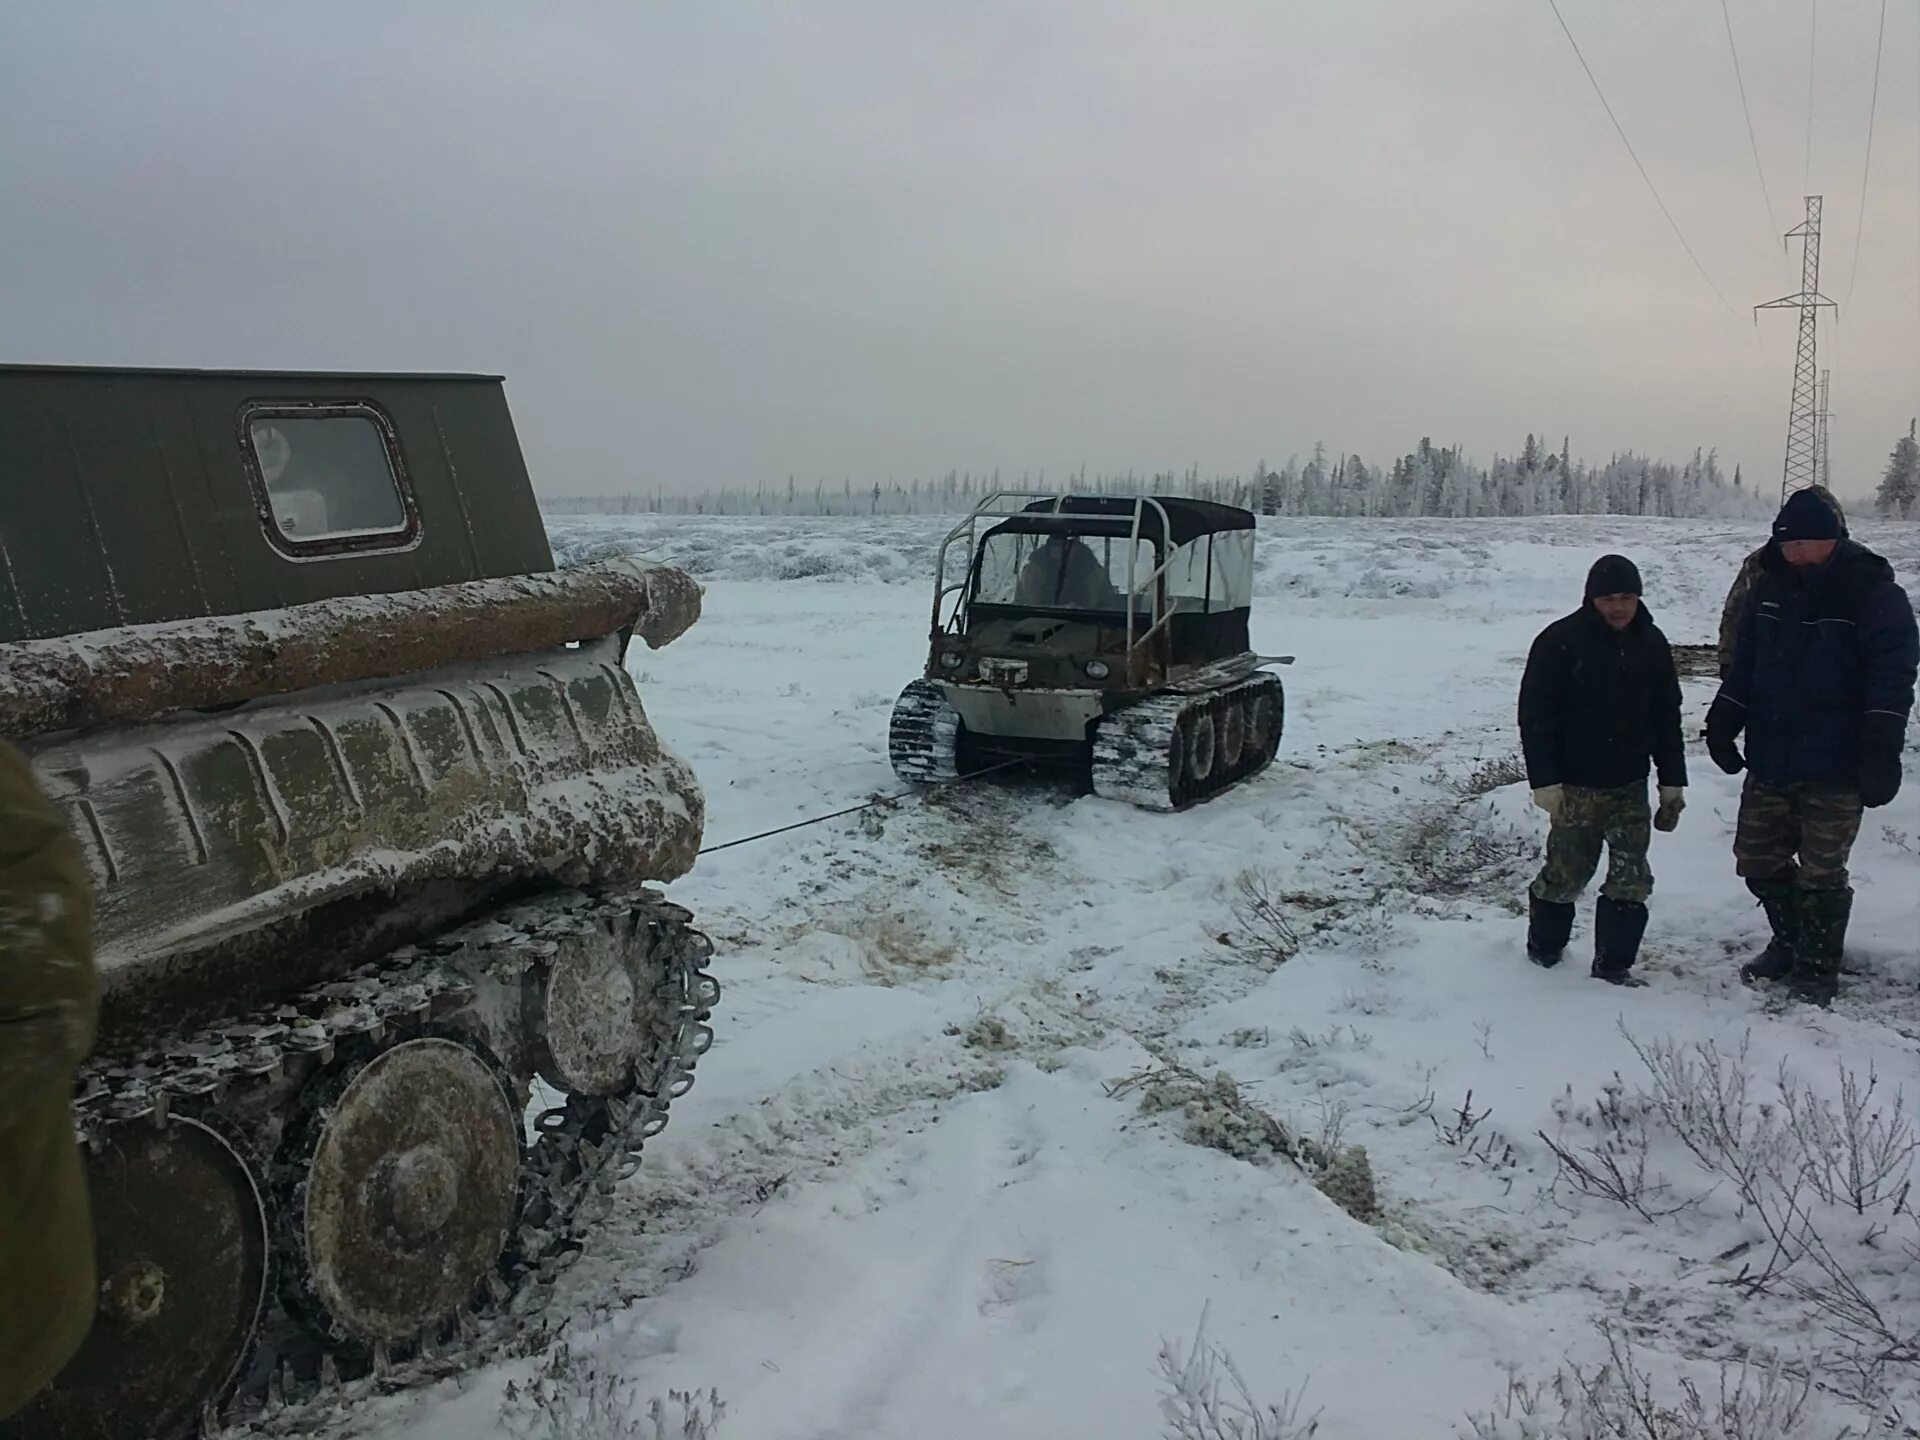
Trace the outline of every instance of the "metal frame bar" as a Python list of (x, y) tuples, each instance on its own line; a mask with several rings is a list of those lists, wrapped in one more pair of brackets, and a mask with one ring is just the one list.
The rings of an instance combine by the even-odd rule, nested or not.
[[(1154, 497), (1134, 496), (1131, 522), (1126, 615), (1127, 682), (1134, 683), (1138, 660), (1149, 642), (1168, 627), (1172, 611), (1164, 605), (1161, 583), (1178, 547), (1172, 544), (1170, 516)], [(1021, 509), (995, 508), (1011, 501), (1051, 500), (1053, 514), (1062, 514), (1069, 492), (1003, 490), (987, 495), (942, 539), (937, 554), (931, 625), (933, 634), (954, 633), (965, 626), (966, 596), (977, 548), (977, 527), (983, 518), (1006, 519), (1027, 512)], [(1142, 521), (1149, 505), (1159, 514), (1166, 554), (1152, 572), (1137, 582)], [(954, 543), (965, 537), (967, 561), (960, 578), (950, 584), (947, 579), (948, 556)], [(1137, 603), (1145, 591), (1151, 623), (1136, 639)], [(951, 615), (943, 623), (941, 611), (949, 594), (961, 596)]]

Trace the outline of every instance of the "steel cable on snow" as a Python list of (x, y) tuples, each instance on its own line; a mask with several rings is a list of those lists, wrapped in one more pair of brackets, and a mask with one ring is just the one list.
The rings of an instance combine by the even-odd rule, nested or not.
[(929, 788), (903, 791), (890, 795), (876, 796), (862, 803), (703, 848), (696, 852), (696, 858), (822, 823), (826, 821), (929, 793), (929, 789), (943, 788), (976, 780), (1001, 771), (1030, 764), (1027, 758), (1016, 758), (953, 778), (934, 781)]

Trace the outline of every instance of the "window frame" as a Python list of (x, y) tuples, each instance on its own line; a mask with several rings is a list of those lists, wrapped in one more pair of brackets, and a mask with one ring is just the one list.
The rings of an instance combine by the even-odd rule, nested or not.
[[(407, 466), (392, 419), (383, 408), (366, 398), (249, 400), (240, 407), (235, 425), (243, 466), (254, 496), (257, 518), (270, 545), (285, 558), (297, 561), (325, 560), (370, 554), (406, 552), (420, 545), (423, 526)], [(403, 522), (392, 529), (299, 541), (285, 534), (275, 517), (271, 491), (261, 470), (252, 434), (254, 422), (275, 419), (359, 418), (370, 422), (379, 436), (402, 508)]]

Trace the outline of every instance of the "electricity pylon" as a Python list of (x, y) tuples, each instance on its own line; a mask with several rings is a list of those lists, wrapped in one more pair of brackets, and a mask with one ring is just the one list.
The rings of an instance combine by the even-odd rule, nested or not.
[(1817, 316), (1820, 309), (1839, 307), (1818, 292), (1822, 196), (1806, 196), (1806, 221), (1788, 232), (1786, 237), (1803, 239), (1803, 280), (1800, 292), (1755, 307), (1756, 312), (1770, 309), (1798, 309), (1800, 318), (1781, 496), (1816, 483), (1821, 477), (1822, 427), (1818, 395), (1817, 338)]

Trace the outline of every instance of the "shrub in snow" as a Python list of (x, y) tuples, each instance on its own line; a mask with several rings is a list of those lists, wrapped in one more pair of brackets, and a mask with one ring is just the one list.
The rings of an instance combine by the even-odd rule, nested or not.
[(1380, 1208), (1368, 1154), (1363, 1146), (1355, 1145), (1335, 1152), (1316, 1182), (1321, 1191), (1353, 1217), (1363, 1222), (1370, 1222), (1378, 1216)]
[(973, 1022), (964, 1033), (964, 1043), (970, 1048), (980, 1050), (1003, 1051), (1014, 1048), (1015, 1042), (1005, 1023), (995, 1015), (982, 1015)]
[[(1825, 1354), (1834, 1392), (1871, 1411), (1920, 1378), (1920, 1303), (1909, 1274), (1920, 1253), (1920, 1223), (1909, 1204), (1917, 1140), (1900, 1091), (1889, 1093), (1876, 1071), (1837, 1066), (1836, 1085), (1827, 1091), (1808, 1086), (1783, 1065), (1769, 1084), (1754, 1075), (1744, 1043), (1730, 1054), (1711, 1041), (1640, 1040), (1627, 1036), (1651, 1079), (1649, 1088), (1629, 1095), (1619, 1077), (1593, 1108), (1562, 1106), (1562, 1138), (1546, 1141), (1562, 1165), (1554, 1183), (1634, 1209), (1647, 1220), (1717, 1200), (1725, 1217), (1746, 1231), (1748, 1238), (1716, 1258), (1725, 1265), (1739, 1258), (1740, 1269), (1717, 1282), (1754, 1299), (1770, 1296), (1798, 1301), (1839, 1345)], [(1692, 1195), (1677, 1195), (1648, 1159), (1658, 1143), (1678, 1158), (1689, 1155), (1705, 1177)], [(1896, 1229), (1905, 1239), (1887, 1243)]]
[(1183, 1118), (1182, 1137), (1190, 1143), (1211, 1148), (1258, 1165), (1278, 1156), (1301, 1163), (1300, 1149), (1282, 1123), (1245, 1097), (1232, 1076), (1220, 1070), (1209, 1080), (1176, 1063), (1164, 1061), (1106, 1087), (1112, 1097), (1140, 1092), (1139, 1112), (1149, 1115), (1177, 1113)]
[(1534, 836), (1500, 820), (1489, 805), (1447, 799), (1417, 808), (1408, 820), (1387, 834), (1387, 860), (1406, 877), (1406, 888), (1422, 895), (1453, 898), (1484, 890), (1512, 891), (1537, 859), (1538, 843)]
[(1293, 1156), (1293, 1141), (1278, 1120), (1246, 1100), (1233, 1078), (1222, 1070), (1208, 1084), (1178, 1079), (1150, 1085), (1141, 1102), (1143, 1112), (1178, 1110), (1185, 1116), (1183, 1136), (1191, 1143), (1219, 1150), (1238, 1158), (1261, 1164), (1274, 1155)]
[(1455, 793), (1465, 799), (1477, 799), (1503, 788), (1524, 782), (1527, 777), (1525, 762), (1518, 753), (1510, 753), (1478, 761), (1467, 773), (1448, 782)]
[(1456, 1434), (1478, 1440), (1829, 1440), (1845, 1440), (1856, 1431), (1819, 1428), (1809, 1411), (1816, 1378), (1811, 1372), (1793, 1375), (1778, 1357), (1759, 1367), (1749, 1362), (1721, 1366), (1716, 1393), (1705, 1394), (1690, 1380), (1682, 1380), (1672, 1398), (1657, 1398), (1653, 1379), (1640, 1367), (1627, 1338), (1604, 1322), (1599, 1328), (1608, 1343), (1609, 1360), (1589, 1371), (1573, 1364), (1562, 1368), (1550, 1382), (1527, 1382), (1513, 1377), (1501, 1402), (1489, 1411), (1468, 1417)]
[[(1559, 1163), (1553, 1186), (1568, 1183), (1581, 1194), (1606, 1199), (1631, 1209), (1649, 1222), (1679, 1212), (1694, 1201), (1671, 1199), (1671, 1188), (1663, 1176), (1649, 1168), (1653, 1141), (1646, 1118), (1653, 1107), (1644, 1097), (1629, 1097), (1617, 1072), (1593, 1107), (1573, 1107), (1564, 1095), (1554, 1106), (1562, 1122), (1562, 1136), (1559, 1140), (1537, 1132)], [(1584, 1127), (1587, 1135), (1581, 1139), (1566, 1138), (1570, 1124)]]
[(508, 1382), (501, 1406), (502, 1429), (514, 1440), (713, 1440), (726, 1409), (715, 1389), (704, 1395), (670, 1389), (666, 1401), (655, 1395), (642, 1407), (637, 1389), (630, 1379), (601, 1371), (592, 1361), (578, 1357), (562, 1342), (527, 1382)]
[(1235, 879), (1235, 898), (1231, 908), (1233, 928), (1225, 938), (1236, 949), (1270, 968), (1277, 968), (1298, 952), (1299, 940), (1287, 912), (1287, 906), (1278, 882), (1273, 876), (1257, 870), (1246, 870)]
[(1298, 1416), (1303, 1397), (1287, 1392), (1278, 1405), (1258, 1403), (1229, 1352), (1206, 1340), (1204, 1311), (1193, 1344), (1184, 1353), (1171, 1342), (1162, 1341), (1157, 1368), (1166, 1392), (1160, 1406), (1165, 1440), (1307, 1440), (1319, 1431), (1318, 1412), (1303, 1420)]

